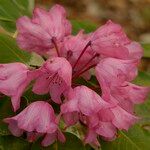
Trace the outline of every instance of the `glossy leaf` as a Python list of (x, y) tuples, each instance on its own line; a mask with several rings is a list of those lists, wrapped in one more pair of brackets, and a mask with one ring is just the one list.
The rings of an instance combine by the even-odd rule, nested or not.
[(30, 54), (18, 48), (17, 44), (16, 43), (15, 39), (7, 35), (1, 34), (0, 35), (0, 63), (18, 62), (27, 63), (30, 59)]
[(1, 97), (0, 100), (0, 136), (3, 135), (10, 135), (10, 133), (8, 129), (8, 125), (7, 124), (3, 122), (3, 119), (10, 116), (14, 114), (12, 110), (11, 101), (10, 103), (10, 98), (9, 98), (5, 96), (3, 97)]
[(26, 15), (28, 16), (31, 15), (32, 10), (34, 6), (34, 0), (0, 0), (0, 25), (5, 29), (10, 32), (15, 32), (16, 28), (16, 20), (20, 17)]
[(118, 137), (115, 141), (111, 142), (107, 142), (101, 141), (102, 149), (103, 150), (149, 150), (150, 148), (150, 132), (145, 130), (140, 126), (138, 125), (133, 126), (135, 127), (130, 128), (128, 132), (122, 131), (119, 132)]

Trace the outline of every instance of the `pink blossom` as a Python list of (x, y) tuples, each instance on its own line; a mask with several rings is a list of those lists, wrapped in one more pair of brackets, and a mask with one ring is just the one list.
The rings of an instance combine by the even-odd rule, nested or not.
[(44, 10), (39, 8), (35, 8), (32, 20), (25, 16), (18, 19), (17, 23), (18, 35), (17, 40), (18, 44), (20, 47), (21, 48), (31, 52), (33, 51), (39, 54), (42, 54), (48, 51), (52, 48), (56, 46), (54, 45), (57, 44), (63, 40), (63, 38), (71, 33), (71, 26), (70, 22), (66, 19), (66, 13), (63, 7), (59, 5), (56, 5), (52, 7), (48, 12)]
[(135, 104), (139, 104), (144, 102), (147, 96), (150, 91), (150, 88), (148, 87), (146, 87), (138, 86), (128, 82), (125, 82), (124, 85), (117, 87), (111, 90), (111, 95), (118, 101), (120, 106), (126, 110), (130, 112), (133, 112), (133, 105)]
[(101, 98), (97, 93), (85, 86), (79, 86), (70, 91), (68, 98), (68, 101), (61, 106), (61, 113), (66, 116), (64, 118), (66, 122), (66, 124), (71, 125), (77, 122), (79, 118), (78, 114), (80, 113), (86, 116), (91, 116), (99, 112), (100, 109), (110, 107), (110, 105)]
[(133, 115), (129, 113), (120, 107), (118, 106), (110, 109), (112, 112), (114, 116), (114, 118), (112, 118), (112, 123), (119, 129), (123, 129), (128, 130), (130, 126), (134, 124), (138, 121), (138, 117), (136, 117)]
[[(63, 43), (60, 49), (60, 55), (64, 57), (71, 63), (73, 70), (73, 74), (75, 75), (79, 74), (85, 69), (92, 65), (97, 63), (99, 60), (99, 55), (94, 52), (91, 48), (89, 39), (85, 37), (82, 30), (75, 36), (69, 36), (65, 38)], [(83, 73), (82, 72), (81, 76), (88, 80), (91, 76), (89, 71), (87, 71)]]
[(70, 64), (65, 58), (61, 57), (55, 57), (51, 59), (48, 59), (43, 65), (37, 72), (37, 74), (39, 74), (33, 87), (33, 92), (35, 92), (37, 94), (45, 94), (49, 92), (51, 96), (51, 99), (55, 102), (59, 104), (61, 103), (61, 94), (63, 94), (71, 87), (72, 69), (71, 65)]
[(115, 106), (108, 109), (104, 109), (100, 110), (99, 115), (100, 119), (104, 122), (112, 122), (112, 123), (116, 128), (121, 129), (128, 130), (129, 128), (130, 127), (135, 123), (137, 122), (139, 118), (135, 116), (132, 114), (131, 114), (122, 108), (118, 105)]
[[(56, 134), (58, 133), (61, 134), (57, 126), (56, 119), (53, 108), (47, 102), (41, 101), (37, 101), (32, 103), (27, 107), (20, 113), (17, 115), (13, 117), (4, 119), (5, 122), (9, 124), (9, 128), (11, 132), (14, 136), (21, 136), (25, 130), (28, 134), (28, 140), (31, 141), (37, 138), (35, 137), (41, 135), (47, 134), (42, 142), (43, 146), (46, 146), (54, 142), (57, 138)], [(59, 138), (63, 140), (62, 137), (63, 136), (59, 135)], [(52, 136), (49, 136), (50, 135)]]
[(112, 58), (103, 58), (96, 67), (96, 76), (101, 86), (102, 92), (107, 94), (110, 89), (115, 86), (119, 86), (123, 84), (123, 82), (127, 81), (131, 81), (136, 77), (137, 73), (137, 60), (124, 60)]
[[(84, 36), (83, 31), (81, 31), (75, 36), (70, 36), (66, 38), (65, 39), (63, 45), (63, 47), (61, 49), (62, 56), (67, 58), (72, 65), (73, 66), (84, 49), (88, 43), (89, 42)], [(90, 60), (92, 56), (92, 51), (90, 47), (87, 47), (87, 48), (84, 54), (80, 60), (80, 62), (78, 64), (78, 68), (82, 67), (81, 66), (81, 64), (83, 64)]]
[(11, 63), (9, 64), (0, 64), (0, 92), (6, 95), (11, 97), (11, 100), (14, 111), (16, 111), (20, 106), (20, 98), (22, 95), (25, 89), (30, 82), (32, 78), (33, 77), (29, 76), (29, 69), (24, 64), (20, 63)]
[(106, 24), (97, 29), (93, 34), (91, 38), (92, 43), (91, 47), (92, 45), (93, 50), (94, 50), (98, 53), (104, 55), (108, 57), (112, 57), (125, 59), (129, 57), (129, 53), (127, 47), (126, 49), (126, 45), (130, 43), (130, 41), (124, 32), (120, 25), (116, 24), (109, 20)]
[[(89, 118), (88, 119), (88, 124), (87, 122), (88, 130), (90, 130), (97, 134), (97, 136), (99, 135), (103, 138), (108, 140), (112, 140), (115, 139), (116, 135), (116, 128), (114, 124), (113, 126), (112, 119), (111, 113), (110, 116), (108, 113), (107, 109), (102, 109), (104, 110), (102, 112), (100, 109), (99, 113), (96, 113), (98, 114), (92, 116)], [(110, 118), (110, 119), (109, 121), (107, 114)], [(104, 111), (106, 110), (106, 112)], [(106, 117), (105, 115), (106, 114)], [(101, 117), (102, 116), (104, 117)]]

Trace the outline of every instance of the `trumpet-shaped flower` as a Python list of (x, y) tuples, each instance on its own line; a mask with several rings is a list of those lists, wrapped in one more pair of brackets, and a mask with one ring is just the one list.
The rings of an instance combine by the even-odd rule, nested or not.
[(35, 8), (32, 20), (25, 16), (18, 19), (17, 24), (18, 34), (17, 41), (19, 45), (21, 48), (31, 52), (35, 52), (39, 54), (43, 54), (47, 52), (52, 48), (56, 46), (58, 43), (62, 42), (63, 38), (71, 33), (71, 26), (70, 22), (66, 19), (66, 13), (63, 7), (59, 5), (55, 5), (55, 6), (51, 8), (48, 12), (44, 10), (39, 8)]
[(59, 104), (61, 103), (61, 94), (65, 93), (65, 91), (69, 89), (71, 86), (72, 72), (72, 68), (70, 64), (65, 58), (61, 57), (54, 57), (54, 58), (47, 60), (43, 65), (36, 73), (40, 75), (37, 78), (33, 88), (33, 92), (34, 92), (37, 94), (45, 94), (49, 92), (51, 96), (51, 99), (55, 102)]
[(32, 78), (28, 73), (29, 73), (29, 69), (24, 64), (20, 63), (12, 63), (8, 64), (0, 64), (0, 92), (6, 95), (11, 97), (12, 105), (15, 112), (20, 106), (20, 99), (25, 89), (30, 82)]
[(62, 135), (58, 137), (60, 138), (60, 140), (64, 141), (64, 138), (62, 134), (58, 129), (57, 123), (56, 121), (56, 117), (53, 109), (49, 103), (42, 101), (37, 101), (32, 103), (21, 112), (17, 115), (13, 117), (4, 119), (5, 122), (9, 124), (9, 128), (11, 132), (14, 136), (20, 136), (24, 133), (22, 132), (27, 132), (28, 134), (28, 140), (31, 141), (32, 141), (37, 138), (35, 137), (37, 136), (47, 134), (42, 142), (43, 146), (46, 146), (53, 143), (57, 138), (57, 135)]

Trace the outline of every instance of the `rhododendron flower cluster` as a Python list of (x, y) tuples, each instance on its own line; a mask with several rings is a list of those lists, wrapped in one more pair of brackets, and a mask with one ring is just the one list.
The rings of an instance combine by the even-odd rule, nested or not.
[[(126, 35), (121, 26), (109, 20), (106, 24), (100, 27), (94, 32), (87, 34), (82, 30), (76, 35), (72, 35), (72, 27), (70, 22), (66, 18), (66, 12), (63, 7), (59, 5), (55, 5), (48, 12), (40, 8), (35, 8), (34, 10), (32, 19), (25, 16), (18, 19), (17, 24), (18, 35), (17, 36), (17, 42), (20, 48), (30, 52), (34, 52), (46, 58), (43, 64), (34, 68), (21, 63), (16, 62), (8, 64), (0, 64), (0, 93), (11, 97), (12, 106), (14, 111), (17, 111), (20, 107), (21, 98), (29, 86), (33, 86), (32, 90), (35, 94), (40, 95), (48, 94), (50, 97), (50, 101), (45, 101), (41, 99), (40, 101), (35, 101), (27, 106), (26, 108), (15, 116), (3, 119), (5, 122), (9, 124), (9, 129), (14, 136), (20, 136), (24, 133), (27, 133), (27, 138), (30, 142), (35, 141), (38, 137), (43, 137), (42, 144), (43, 146), (47, 146), (51, 144), (56, 140), (63, 142), (65, 142), (65, 137), (62, 131), (78, 123), (86, 129), (85, 136), (83, 140), (86, 143), (96, 146), (100, 146), (98, 139), (99, 136), (106, 140), (112, 140), (116, 138), (117, 130), (121, 129), (128, 130), (139, 118), (135, 115), (133, 110), (134, 104), (143, 103), (149, 91), (149, 87), (142, 87), (131, 83), (137, 75), (137, 67), (142, 56), (142, 48), (138, 43), (129, 39)], [(59, 107), (59, 112), (54, 109), (52, 103), (56, 103)], [(91, 77), (94, 77), (98, 81), (91, 84)], [(65, 129), (61, 127), (60, 120), (65, 123)], [(85, 82), (78, 82), (81, 78)]]

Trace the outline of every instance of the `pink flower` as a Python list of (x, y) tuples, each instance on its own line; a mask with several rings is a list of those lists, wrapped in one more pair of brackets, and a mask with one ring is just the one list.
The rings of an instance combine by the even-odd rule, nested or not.
[(114, 116), (112, 119), (112, 123), (119, 129), (123, 129), (128, 130), (130, 126), (134, 124), (138, 121), (138, 117), (135, 116), (129, 113), (120, 107), (118, 106), (110, 109)]
[(91, 43), (92, 43), (91, 47), (98, 53), (104, 55), (108, 57), (112, 57), (125, 59), (129, 57), (129, 53), (127, 48), (126, 47), (127, 44), (130, 44), (130, 41), (124, 32), (121, 26), (117, 24), (116, 24), (109, 20), (106, 24), (97, 29), (93, 34), (91, 38)]
[[(72, 66), (73, 70), (73, 74), (75, 75), (79, 74), (85, 69), (92, 65), (97, 63), (99, 61), (98, 57), (99, 55), (94, 52), (91, 48), (89, 39), (85, 37), (82, 30), (75, 36), (69, 36), (65, 38), (60, 50), (60, 55), (68, 60)], [(89, 71), (87, 71), (80, 76), (84, 77), (86, 79), (90, 79), (91, 76)]]
[(64, 116), (64, 119), (67, 125), (72, 125), (72, 124), (77, 122), (80, 116), (77, 115), (80, 113), (86, 116), (91, 116), (99, 112), (100, 109), (110, 107), (110, 105), (101, 98), (97, 93), (85, 86), (79, 86), (73, 89), (73, 90), (69, 92), (68, 101), (61, 106), (61, 112)]
[(144, 102), (147, 96), (150, 91), (150, 88), (148, 87), (146, 87), (138, 86), (128, 82), (125, 82), (124, 85), (117, 87), (113, 89), (111, 89), (111, 94), (119, 103), (118, 102), (119, 106), (120, 106), (127, 111), (133, 113), (133, 108), (134, 104), (139, 104)]
[(139, 118), (135, 116), (132, 114), (131, 114), (122, 108), (118, 105), (115, 106), (107, 109), (104, 109), (100, 110), (98, 115), (99, 115), (101, 121), (104, 122), (112, 122), (112, 123), (116, 128), (121, 129), (128, 130), (130, 126), (131, 127), (135, 122), (137, 122)]
[(141, 59), (141, 58), (143, 55), (143, 50), (140, 44), (136, 42), (131, 42), (130, 44), (126, 45), (127, 50), (128, 48), (129, 54), (129, 59), (137, 59), (137, 60)]
[(124, 60), (112, 58), (103, 58), (96, 67), (96, 76), (101, 86), (102, 92), (107, 94), (109, 90), (113, 87), (115, 87), (119, 86), (123, 84), (123, 82), (127, 81), (131, 81), (136, 77), (137, 73), (137, 60)]
[[(62, 56), (68, 59), (68, 60), (72, 65), (73, 66), (86, 46), (88, 44), (89, 40), (87, 40), (84, 36), (83, 31), (81, 31), (75, 36), (70, 36), (65, 38), (63, 45), (61, 49)], [(86, 51), (85, 52), (80, 60), (80, 61), (77, 66), (78, 66), (78, 68), (82, 67), (81, 64), (84, 64), (91, 59), (92, 55), (92, 51), (90, 47), (87, 47)]]
[(25, 89), (30, 82), (32, 78), (29, 74), (28, 75), (29, 71), (27, 67), (24, 64), (20, 63), (12, 63), (8, 64), (0, 64), (0, 92), (6, 95), (11, 97), (12, 105), (15, 112), (20, 106), (20, 98), (22, 95)]
[[(58, 129), (56, 121), (56, 119), (53, 108), (49, 104), (49, 103), (42, 101), (36, 101), (31, 104), (20, 113), (17, 115), (13, 117), (4, 119), (5, 122), (9, 124), (9, 128), (11, 132), (14, 136), (21, 136), (25, 130), (28, 134), (28, 140), (30, 141), (34, 141), (32, 140), (36, 139), (36, 136), (40, 136), (46, 134), (46, 135), (43, 141), (42, 142), (43, 146), (46, 146), (54, 142), (57, 138), (57, 133), (62, 134)], [(59, 139), (60, 138), (63, 142), (64, 137), (60, 135)]]
[(17, 22), (17, 28), (19, 33), (17, 39), (17, 41), (20, 47), (21, 48), (31, 52), (33, 51), (39, 54), (41, 54), (45, 53), (51, 49), (52, 48), (56, 46), (56, 44), (57, 44), (63, 40), (63, 38), (71, 33), (71, 26), (70, 22), (66, 19), (66, 13), (63, 7), (59, 5), (55, 5), (47, 12), (44, 10), (39, 8), (35, 8), (32, 20), (25, 16), (20, 18)]
[(54, 58), (47, 60), (44, 64), (37, 72), (37, 74), (39, 74), (33, 87), (33, 92), (35, 92), (37, 94), (45, 94), (49, 92), (51, 96), (51, 99), (55, 102), (59, 104), (61, 103), (61, 94), (64, 94), (71, 86), (72, 72), (72, 68), (70, 64), (65, 58), (61, 57), (54, 57)]

